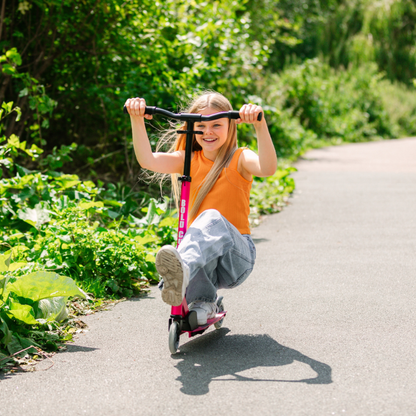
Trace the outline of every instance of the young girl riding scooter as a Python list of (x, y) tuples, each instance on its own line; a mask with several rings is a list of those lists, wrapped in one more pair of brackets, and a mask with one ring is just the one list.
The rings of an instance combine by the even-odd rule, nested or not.
[[(203, 325), (216, 314), (217, 289), (237, 287), (247, 278), (253, 269), (257, 252), (250, 235), (249, 220), (249, 199), (253, 176), (266, 177), (273, 174), (277, 167), (277, 158), (264, 115), (259, 122), (258, 117), (263, 111), (259, 105), (244, 104), (239, 111), (240, 119), (232, 120), (224, 118), (212, 121), (195, 123), (195, 129), (203, 133), (194, 135), (192, 147), (189, 227), (178, 248), (169, 245), (161, 247), (156, 257), (156, 268), (163, 280), (162, 299), (170, 305), (180, 305), (185, 295), (190, 311), (196, 311), (199, 326)], [(160, 173), (172, 175), (173, 187), (177, 190), (177, 177), (183, 173), (185, 150), (185, 133), (178, 136), (171, 152), (152, 152), (145, 126), (144, 119), (150, 120), (153, 116), (145, 114), (146, 104), (143, 98), (127, 99), (125, 106), (131, 118), (134, 150), (138, 161), (143, 168)], [(231, 104), (222, 94), (207, 91), (192, 102), (187, 112), (205, 115), (232, 110)], [(253, 124), (257, 134), (258, 154), (246, 148), (237, 148), (237, 125), (241, 123)], [(187, 130), (186, 122), (182, 129)]]

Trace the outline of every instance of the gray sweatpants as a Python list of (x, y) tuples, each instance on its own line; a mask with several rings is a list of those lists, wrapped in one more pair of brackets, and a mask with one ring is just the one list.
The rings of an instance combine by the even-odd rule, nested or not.
[(190, 282), (186, 294), (188, 304), (197, 300), (209, 302), (215, 302), (217, 289), (224, 288), (233, 288), (244, 282), (253, 269), (256, 256), (256, 250), (250, 235), (246, 234), (242, 235), (237, 229), (216, 210), (210, 209), (200, 214), (188, 229), (178, 249), (183, 261), (190, 269)]

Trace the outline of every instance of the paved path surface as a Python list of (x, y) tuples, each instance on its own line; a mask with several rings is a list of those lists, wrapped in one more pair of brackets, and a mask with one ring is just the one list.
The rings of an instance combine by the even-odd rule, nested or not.
[(113, 310), (86, 317), (90, 331), (79, 336), (67, 351), (54, 357), (55, 366), (46, 371), (40, 371), (48, 362), (40, 363), (39, 371), (0, 377), (0, 415), (41, 415), (259, 415), (416, 415), (416, 307), (416, 139), (351, 145), (311, 151), (298, 164), (297, 191), (283, 212), (268, 218), (253, 232), (258, 248), (258, 262), (251, 278), (242, 286), (224, 294), (228, 312), (223, 328), (190, 340), (182, 339), (179, 354), (170, 356), (167, 344), (167, 320), (169, 311), (155, 289), (147, 298), (119, 303)]

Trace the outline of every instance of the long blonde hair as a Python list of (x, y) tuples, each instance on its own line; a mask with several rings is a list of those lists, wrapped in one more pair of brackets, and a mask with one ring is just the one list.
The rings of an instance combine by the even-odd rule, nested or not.
[[(199, 185), (199, 189), (194, 200), (190, 202), (191, 210), (189, 214), (189, 218), (195, 217), (202, 202), (213, 186), (220, 175), (224, 167), (228, 165), (237, 147), (237, 130), (235, 120), (229, 120), (229, 124), (227, 140), (220, 149), (212, 167), (202, 183)], [(205, 109), (210, 108), (220, 112), (233, 110), (231, 104), (222, 94), (212, 91), (206, 91), (193, 100), (184, 112), (191, 113), (197, 113)], [(186, 134), (178, 134), (171, 129), (162, 136), (162, 140), (159, 142), (158, 149), (171, 138), (175, 133), (177, 136), (173, 145), (168, 152), (172, 152), (180, 150), (185, 150), (186, 140)], [(180, 197), (179, 183), (177, 174), (171, 175), (173, 191), (177, 207), (178, 206)], [(192, 152), (203, 150), (194, 136), (192, 142)], [(187, 122), (178, 129), (181, 130), (187, 130)]]

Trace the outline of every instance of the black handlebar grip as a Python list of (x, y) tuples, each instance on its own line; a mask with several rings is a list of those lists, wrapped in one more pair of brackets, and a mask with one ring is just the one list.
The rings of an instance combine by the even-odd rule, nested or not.
[[(230, 117), (230, 119), (239, 119), (240, 117), (240, 115), (238, 111), (229, 111)], [(263, 114), (261, 111), (258, 115), (257, 120), (260, 121), (262, 120)]]
[[(156, 113), (156, 107), (154, 106), (146, 106), (145, 110), (145, 114), (152, 115)], [(124, 104), (123, 111), (126, 114), (128, 114), (127, 108)]]

